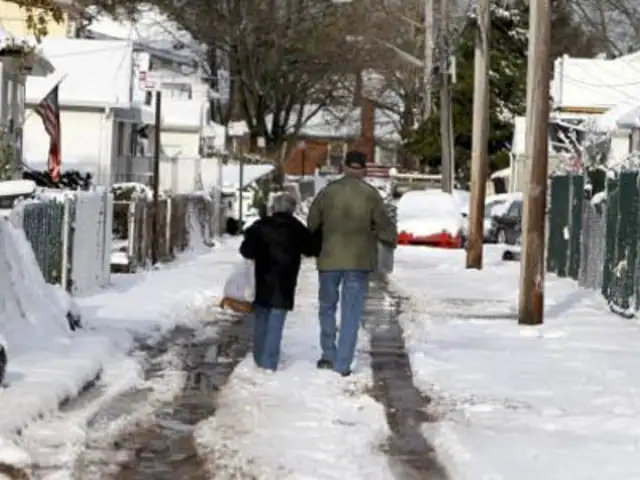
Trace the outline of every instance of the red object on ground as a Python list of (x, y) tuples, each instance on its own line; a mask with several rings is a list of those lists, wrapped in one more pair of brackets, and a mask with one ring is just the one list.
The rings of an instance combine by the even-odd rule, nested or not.
[(408, 232), (403, 231), (398, 234), (397, 241), (399, 245), (421, 245), (442, 248), (447, 248), (456, 249), (462, 247), (462, 240), (459, 234), (455, 236), (448, 232), (443, 232), (426, 236), (420, 236), (414, 235)]

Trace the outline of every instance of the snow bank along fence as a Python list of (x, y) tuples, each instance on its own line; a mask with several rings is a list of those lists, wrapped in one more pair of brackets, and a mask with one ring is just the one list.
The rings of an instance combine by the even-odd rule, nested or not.
[[(218, 217), (220, 211), (215, 200), (204, 194), (183, 194), (160, 198), (158, 205), (158, 260), (163, 261), (171, 261), (177, 253), (185, 251), (187, 248), (210, 244), (212, 238), (218, 233), (219, 227)], [(114, 202), (113, 235), (116, 251), (112, 260), (114, 269), (123, 269), (128, 272), (147, 267), (151, 262), (151, 251), (153, 202), (147, 198), (141, 197), (136, 199)]]
[(584, 287), (600, 290), (607, 300), (611, 310), (625, 316), (635, 316), (640, 306), (640, 171), (635, 170), (623, 171), (614, 177), (606, 178), (605, 171), (593, 170), (586, 175), (565, 175), (552, 177), (551, 190), (549, 234), (549, 248), (546, 268), (557, 275), (574, 278)]
[(111, 248), (111, 225), (113, 202), (113, 197), (105, 191), (66, 191), (51, 193), (47, 192), (39, 194), (38, 198), (20, 203), (11, 212), (11, 221), (17, 227), (22, 228), (32, 248), (38, 264), (46, 281), (51, 284), (59, 284), (66, 290), (73, 294), (79, 294), (108, 284), (110, 272), (109, 260)]

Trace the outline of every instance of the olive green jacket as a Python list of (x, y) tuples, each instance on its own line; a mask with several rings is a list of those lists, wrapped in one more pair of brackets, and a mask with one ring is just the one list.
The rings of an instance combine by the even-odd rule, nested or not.
[(376, 189), (359, 178), (346, 176), (331, 183), (321, 190), (313, 202), (308, 213), (307, 224), (310, 231), (315, 232), (320, 228), (322, 233), (322, 247), (317, 261), (318, 271), (340, 270), (360, 270), (373, 271), (376, 267), (378, 252), (378, 241), (392, 248), (396, 246), (396, 229), (388, 214), (382, 198)]

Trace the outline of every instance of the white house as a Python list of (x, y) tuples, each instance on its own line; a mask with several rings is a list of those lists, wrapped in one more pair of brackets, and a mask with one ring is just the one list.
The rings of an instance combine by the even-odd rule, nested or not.
[(0, 156), (10, 155), (13, 166), (14, 175), (20, 171), (23, 161), (23, 126), (25, 115), (25, 86), (27, 77), (45, 77), (53, 72), (54, 68), (50, 61), (40, 52), (35, 43), (25, 39), (17, 38), (0, 29)]
[[(147, 160), (152, 154), (152, 141), (146, 151), (141, 152), (138, 132), (143, 126), (152, 124), (154, 119), (151, 107), (132, 102), (133, 78), (133, 45), (132, 41), (53, 38), (45, 38), (42, 43), (42, 49), (56, 68), (56, 75), (46, 78), (28, 78), (25, 98), (28, 108), (25, 126), (25, 161), (29, 166), (42, 168), (46, 162), (49, 140), (39, 117), (33, 113), (33, 109), (59, 82), (59, 105), (60, 109), (62, 169), (75, 169), (91, 172), (97, 184), (110, 185), (113, 181), (131, 180), (130, 175), (137, 171), (146, 171)], [(137, 169), (137, 163), (146, 164), (143, 168)]]
[(218, 167), (217, 160), (203, 158), (203, 146), (207, 137), (219, 144), (221, 139), (212, 137), (224, 135), (224, 131), (211, 121), (210, 106), (217, 93), (211, 89), (202, 68), (202, 54), (187, 34), (154, 7), (142, 5), (135, 24), (125, 20), (117, 20), (105, 15), (96, 15), (87, 33), (95, 38), (126, 38), (134, 41), (134, 79), (133, 100), (154, 107), (154, 90), (162, 93), (161, 159), (160, 180), (162, 189), (177, 192), (190, 192), (217, 176)]
[[(633, 122), (640, 119), (640, 52), (613, 59), (599, 58), (575, 58), (565, 55), (555, 60), (553, 76), (550, 86), (550, 94), (552, 98), (552, 111), (550, 119), (549, 168), (550, 174), (561, 162), (573, 164), (578, 168), (581, 161), (580, 154), (572, 155), (567, 145), (567, 130), (571, 130), (571, 124), (579, 127), (573, 131), (580, 143), (583, 132), (591, 130), (608, 133), (611, 141), (608, 162), (627, 155), (632, 149), (632, 128)], [(509, 175), (510, 179), (509, 183), (511, 190), (521, 190), (526, 186), (527, 162), (525, 154), (526, 130), (526, 120), (523, 116), (515, 118)], [(636, 139), (640, 146), (640, 138)]]
[(633, 112), (638, 109), (640, 93), (640, 51), (613, 59), (593, 58), (595, 59), (575, 58), (564, 56), (557, 59), (554, 65), (554, 76), (551, 86), (555, 115), (568, 120), (589, 119), (589, 128), (608, 133), (612, 142), (608, 160), (612, 161), (629, 153), (631, 148), (631, 132), (629, 121), (633, 116)]

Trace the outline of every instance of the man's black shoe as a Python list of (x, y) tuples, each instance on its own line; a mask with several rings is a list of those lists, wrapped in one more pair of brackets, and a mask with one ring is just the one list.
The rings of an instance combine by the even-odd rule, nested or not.
[(320, 359), (317, 363), (317, 368), (320, 369), (333, 369), (333, 362), (329, 360), (324, 359)]
[(349, 377), (352, 373), (352, 371), (350, 369), (344, 372), (340, 372), (340, 375), (343, 377)]

